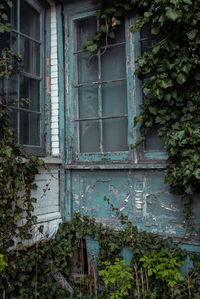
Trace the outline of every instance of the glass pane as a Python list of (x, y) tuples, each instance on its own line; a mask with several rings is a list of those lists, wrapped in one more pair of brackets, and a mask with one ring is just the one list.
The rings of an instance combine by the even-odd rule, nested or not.
[(103, 120), (103, 138), (104, 136), (103, 144), (103, 151), (105, 152), (122, 151), (126, 151), (128, 150), (127, 139), (128, 123), (127, 119), (123, 118), (124, 119), (109, 119)]
[(158, 132), (158, 127), (159, 126), (155, 125), (148, 130), (145, 142), (145, 150), (148, 151), (164, 151), (164, 141), (159, 137)]
[(77, 59), (78, 78), (78, 84), (91, 82), (97, 81), (98, 77), (98, 59), (96, 55), (94, 54), (86, 53), (76, 54), (75, 56)]
[(32, 79), (22, 76), (21, 75), (20, 90), (20, 98), (23, 99), (27, 99), (29, 100), (29, 104), (25, 103), (23, 103), (20, 105), (24, 108), (29, 109), (33, 111), (40, 111), (40, 81), (38, 80)]
[(33, 6), (29, 5), (26, 1), (22, 0), (19, 2), (21, 3), (20, 8), (20, 32), (21, 32), (25, 34), (38, 40), (40, 40), (40, 14), (35, 10)]
[(86, 86), (78, 89), (79, 108), (79, 116), (80, 118), (97, 117), (98, 115), (98, 87), (96, 86)]
[(118, 79), (127, 77), (126, 76), (126, 70), (125, 51), (125, 45), (120, 45), (122, 46), (117, 46), (112, 48), (108, 48), (105, 53), (101, 56), (102, 64), (102, 79), (103, 81), (112, 80)]
[(0, 97), (4, 99), (5, 99), (7, 94), (6, 91), (6, 80), (2, 78), (0, 80)]
[(79, 51), (83, 49), (85, 41), (88, 40), (90, 40), (94, 35), (94, 34), (97, 30), (97, 18), (94, 16), (93, 16), (77, 21), (76, 22), (77, 42), (77, 45), (76, 50)]
[(0, 33), (0, 54), (2, 49), (3, 50), (5, 48), (10, 48), (10, 34), (8, 33)]
[(11, 19), (12, 29), (13, 27), (16, 31), (17, 29), (17, 24), (18, 26), (17, 21), (18, 23), (17, 14), (17, 2), (19, 2), (15, 0), (14, 2), (13, 0), (13, 4), (11, 12)]
[(100, 150), (100, 135), (99, 122), (97, 121), (84, 121), (79, 123), (80, 142), (80, 152), (82, 153), (99, 152)]
[(29, 113), (22, 111), (20, 113), (20, 144), (28, 145), (29, 143), (29, 138), (30, 134), (29, 133), (30, 126), (29, 117)]
[(17, 53), (18, 53), (18, 35), (16, 33), (12, 32), (11, 35), (11, 40), (10, 41), (11, 45), (11, 49)]
[(35, 114), (22, 111), (20, 113), (20, 144), (28, 145), (32, 145), (39, 146), (40, 144), (40, 116)]
[(40, 115), (32, 113), (31, 112), (29, 116), (30, 118), (30, 145), (32, 145), (39, 146), (40, 144)]
[(2, 78), (0, 81), (0, 97), (4, 98), (5, 99), (14, 105), (14, 101), (18, 100), (18, 86), (17, 81), (18, 83), (17, 75), (12, 75), (14, 76), (8, 77), (10, 78), (6, 80)]
[(13, 128), (16, 135), (17, 135), (17, 110), (13, 109), (10, 113), (9, 111), (9, 125)]
[[(114, 30), (115, 38), (112, 38), (108, 37), (108, 42), (109, 46), (111, 44), (113, 44), (125, 42), (125, 23), (123, 19), (122, 22), (120, 26), (116, 28), (115, 32)], [(105, 46), (106, 42), (104, 40), (102, 43), (102, 46)]]
[(26, 38), (21, 37), (20, 46), (20, 54), (23, 56), (24, 60), (24, 71), (30, 73), (34, 74), (38, 76), (40, 75), (40, 45)]
[(152, 36), (151, 33), (151, 28), (150, 23), (146, 23), (142, 28), (141, 33), (140, 31), (141, 43), (141, 53), (148, 52), (150, 52), (155, 44), (156, 40), (155, 36)]
[(16, 75), (14, 75), (10, 77), (7, 81), (7, 98), (9, 102), (17, 102), (18, 98), (18, 76)]
[(124, 82), (119, 82), (104, 84), (102, 87), (102, 98), (103, 112), (103, 116), (114, 116), (127, 114), (127, 108), (126, 89), (126, 81), (122, 81)]

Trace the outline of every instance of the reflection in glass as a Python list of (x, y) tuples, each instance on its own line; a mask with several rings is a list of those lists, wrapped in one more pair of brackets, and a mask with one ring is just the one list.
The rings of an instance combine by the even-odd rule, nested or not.
[(100, 150), (100, 141), (99, 126), (99, 122), (97, 121), (82, 121), (84, 122), (79, 122), (79, 126), (80, 142), (80, 152), (82, 153), (99, 152)]
[(17, 2), (16, 0), (12, 2), (11, 18), (11, 22), (12, 26), (13, 29), (17, 30), (18, 23), (17, 14)]
[(126, 90), (126, 81), (122, 81), (124, 82), (119, 82), (104, 84), (102, 87), (102, 98), (103, 112), (103, 116), (117, 116), (127, 114), (127, 109)]
[(123, 118), (121, 119), (109, 119), (103, 120), (103, 151), (105, 152), (122, 151), (126, 151), (128, 150), (127, 139), (127, 119)]
[(12, 32), (10, 35), (10, 37), (11, 49), (17, 53), (18, 53), (18, 35), (16, 33)]
[(118, 79), (127, 77), (126, 76), (126, 72), (125, 49), (125, 45), (120, 45), (122, 46), (111, 47), (113, 48), (107, 48), (106, 52), (101, 56), (102, 64), (102, 79), (103, 81), (112, 80)]
[(29, 143), (29, 129), (30, 125), (29, 120), (29, 113), (22, 111), (20, 113), (20, 144), (28, 145)]
[(24, 58), (24, 71), (30, 73), (34, 74), (38, 76), (40, 75), (40, 45), (26, 38), (22, 37), (21, 36), (20, 45), (20, 52), (21, 54)]
[[(14, 75), (10, 77), (9, 78), (7, 81), (7, 97), (8, 101), (13, 103), (13, 105), (15, 101), (16, 102), (17, 102), (18, 98), (18, 76), (16, 75)], [(16, 103), (15, 102), (15, 104), (16, 106)]]
[(40, 111), (40, 81), (38, 80), (32, 79), (22, 76), (21, 75), (20, 90), (20, 95), (21, 99), (27, 99), (29, 103), (23, 103), (22, 108), (31, 109), (29, 110), (36, 111)]
[(29, 139), (30, 145), (32, 145), (39, 146), (40, 144), (40, 116), (37, 114), (31, 113), (29, 114), (30, 122), (30, 141)]
[(40, 16), (39, 12), (36, 11), (33, 6), (29, 5), (26, 1), (22, 0), (19, 2), (21, 3), (20, 8), (20, 32), (21, 32), (29, 36), (38, 40), (40, 40)]
[(159, 126), (155, 125), (153, 125), (148, 131), (146, 135), (145, 146), (145, 150), (148, 151), (163, 151), (164, 147), (164, 141), (160, 138), (158, 134), (158, 130)]
[(151, 52), (154, 45), (155, 45), (156, 41), (156, 37), (151, 35), (151, 27), (150, 23), (146, 23), (142, 28), (142, 29), (140, 33), (141, 43), (141, 54), (145, 52)]
[(38, 114), (30, 113), (22, 111), (20, 113), (20, 143), (26, 145), (32, 145), (39, 146), (40, 144), (40, 118)]
[(76, 50), (79, 51), (83, 50), (84, 45), (86, 40), (90, 40), (94, 35), (94, 34), (97, 29), (97, 18), (93, 16), (91, 17), (85, 18), (80, 20), (76, 22), (77, 42), (77, 46)]
[[(115, 31), (114, 30), (115, 37), (114, 39), (109, 37), (109, 35), (107, 41), (108, 45), (120, 43), (125, 42), (125, 23), (126, 22), (122, 21), (120, 26), (117, 27)], [(104, 39), (101, 43), (102, 47), (105, 46), (106, 43), (106, 39)], [(104, 22), (103, 25), (105, 24)]]
[(97, 81), (98, 77), (98, 60), (97, 55), (84, 52), (76, 55), (77, 60), (78, 76), (78, 84), (91, 82)]
[(10, 112), (9, 113), (9, 125), (13, 128), (16, 135), (17, 137), (17, 120), (18, 112), (17, 110), (13, 108), (14, 109)]
[(96, 86), (86, 86), (78, 89), (79, 108), (79, 118), (97, 117), (98, 115), (98, 87)]

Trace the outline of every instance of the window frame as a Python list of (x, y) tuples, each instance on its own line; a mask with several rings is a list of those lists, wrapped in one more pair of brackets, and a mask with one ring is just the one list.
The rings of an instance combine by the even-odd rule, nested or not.
[[(13, 106), (13, 111), (16, 111), (17, 119), (17, 139), (19, 144), (21, 144), (26, 152), (40, 156), (45, 156), (46, 153), (45, 148), (45, 126), (44, 122), (45, 116), (45, 70), (44, 66), (45, 58), (45, 8), (39, 1), (35, 0), (24, 0), (27, 4), (34, 8), (40, 15), (40, 36), (39, 40), (36, 39), (28, 35), (21, 32), (20, 27), (20, 22), (21, 18), (20, 11), (21, 0), (17, 0), (16, 8), (17, 10), (17, 26), (14, 30), (14, 25), (10, 33), (10, 44), (12, 38), (12, 34), (17, 35), (17, 54), (20, 55), (21, 49), (20, 43), (22, 38), (26, 38), (30, 41), (36, 42), (40, 47), (40, 67), (39, 65), (40, 72), (39, 76), (34, 74), (30, 72), (23, 70), (16, 74), (17, 78), (17, 95), (18, 93), (17, 108)], [(39, 135), (40, 145), (24, 144), (20, 143), (20, 121), (21, 117), (20, 115), (20, 111), (25, 111), (30, 114), (32, 110), (31, 110), (29, 106), (26, 110), (19, 106), (20, 96), (20, 83), (22, 77), (30, 79), (35, 79), (39, 84), (39, 93), (40, 97), (39, 104), (39, 111), (34, 111), (34, 114), (40, 115), (39, 126), (40, 130)], [(11, 11), (11, 19), (12, 21), (13, 8)], [(11, 43), (10, 47), (11, 48)]]
[(70, 83), (71, 105), (71, 135), (72, 141), (72, 145), (71, 149), (73, 153), (72, 154), (72, 160), (80, 162), (84, 162), (88, 161), (95, 162), (105, 162), (105, 160), (116, 161), (122, 161), (124, 162), (132, 160), (133, 151), (129, 145), (134, 144), (133, 135), (133, 120), (131, 117), (133, 109), (131, 101), (132, 101), (132, 97), (133, 89), (130, 87), (133, 86), (133, 82), (127, 74), (131, 73), (131, 69), (129, 61), (130, 61), (130, 52), (129, 48), (130, 46), (128, 42), (130, 34), (128, 28), (130, 25), (128, 20), (125, 21), (125, 42), (126, 40), (125, 49), (125, 54), (128, 59), (126, 59), (126, 77), (127, 101), (128, 127), (128, 131), (127, 136), (129, 149), (128, 151), (113, 152), (109, 152), (79, 153), (77, 150), (77, 142), (76, 138), (78, 138), (76, 131), (75, 119), (76, 109), (76, 102), (73, 81), (75, 69), (75, 64), (73, 55), (74, 51), (74, 43), (75, 29), (74, 23), (79, 20), (95, 15), (96, 10), (92, 10), (88, 12), (77, 13), (69, 18), (69, 40), (70, 62), (69, 60), (70, 68)]
[[(134, 75), (134, 73), (137, 67), (136, 61), (141, 52), (140, 33), (132, 34), (129, 29), (134, 25), (139, 15), (137, 9), (132, 16), (128, 16), (125, 21), (126, 54), (127, 103), (128, 123), (128, 142), (129, 150), (125, 152), (93, 153), (78, 153), (76, 150), (76, 139), (77, 137), (75, 125), (75, 114), (76, 104), (73, 85), (74, 73), (75, 68), (74, 67), (73, 55), (74, 49), (74, 27), (72, 23), (80, 19), (94, 15), (98, 9), (98, 6), (94, 6), (92, 3), (86, 7), (83, 8), (82, 3), (78, 2), (77, 5), (73, 4), (66, 4), (64, 9), (65, 21), (65, 33), (67, 37), (65, 44), (66, 62), (65, 66), (66, 82), (66, 133), (65, 148), (66, 152), (65, 161), (66, 168), (78, 168), (83, 166), (87, 168), (91, 168), (101, 166), (102, 168), (111, 167), (122, 167), (153, 168), (151, 167), (161, 168), (165, 167), (167, 155), (165, 151), (145, 150), (144, 144), (134, 148), (130, 145), (134, 145), (139, 138), (140, 134), (139, 125), (134, 128), (134, 117), (140, 114), (140, 106), (143, 100), (141, 81)], [(78, 3), (80, 3), (79, 9), (78, 7)]]

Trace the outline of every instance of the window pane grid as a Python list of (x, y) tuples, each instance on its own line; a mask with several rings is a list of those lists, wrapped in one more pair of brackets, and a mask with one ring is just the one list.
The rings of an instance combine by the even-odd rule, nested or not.
[[(128, 119), (126, 99), (126, 84), (121, 93), (122, 97), (121, 101), (125, 103), (125, 108), (122, 109), (121, 113), (116, 113), (114, 106), (114, 114), (109, 110), (115, 99), (106, 105), (109, 111), (107, 116), (104, 111), (103, 100), (105, 103), (105, 91), (107, 96), (106, 100), (108, 103), (111, 93), (111, 84), (119, 89), (119, 87), (114, 84), (126, 83), (126, 78), (120, 75), (122, 74), (126, 75), (125, 66), (125, 41), (109, 44), (101, 47), (96, 53), (89, 56), (88, 53), (84, 56), (79, 56), (85, 54), (85, 50), (80, 50), (79, 46), (75, 45), (76, 51), (73, 51), (76, 71), (74, 75), (74, 80), (75, 84), (73, 84), (75, 96), (77, 100), (76, 105), (76, 118), (75, 118), (77, 133), (78, 152), (85, 153), (100, 152), (98, 153), (127, 151), (127, 125)], [(117, 51), (119, 57), (122, 56), (121, 63), (113, 59), (111, 69), (106, 60), (112, 59), (112, 51)], [(76, 32), (80, 32), (82, 30), (83, 20), (76, 22)], [(95, 102), (95, 86), (97, 86), (97, 102)], [(96, 28), (99, 29), (99, 18), (96, 18)], [(118, 131), (120, 130), (119, 139), (117, 142), (113, 136), (118, 136)], [(103, 86), (109, 86), (109, 89), (103, 91)], [(95, 72), (96, 70), (98, 80), (94, 80)], [(97, 65), (93, 58), (97, 57)], [(95, 144), (91, 143), (91, 139), (95, 140)], [(85, 104), (86, 108), (83, 107), (82, 100)], [(108, 67), (108, 75), (105, 76)], [(87, 35), (86, 31), (81, 33)]]
[(21, 37), (27, 38), (28, 39), (40, 45), (43, 43), (41, 41), (34, 38), (19, 31), (14, 29), (12, 29), (12, 32), (17, 34)]
[(127, 113), (126, 115), (122, 115), (110, 116), (105, 116), (97, 117), (91, 118), (93, 117), (89, 118), (91, 117), (85, 118), (81, 118), (75, 119), (76, 122), (80, 121), (95, 120), (111, 119), (120, 118), (128, 118), (128, 117)]
[[(112, 48), (118, 46), (124, 45), (127, 43), (125, 42), (119, 42), (121, 43), (117, 43), (109, 44), (105, 46), (101, 46), (100, 49), (103, 50), (106, 48), (107, 49)], [(80, 50), (78, 51), (74, 51), (73, 54), (75, 54), (88, 53), (84, 50)], [(94, 53), (93, 55), (95, 55)]]
[[(19, 143), (24, 145), (37, 147), (41, 146), (41, 110), (40, 99), (42, 66), (40, 61), (42, 42), (41, 43), (42, 32), (41, 23), (42, 19), (41, 12), (38, 12), (34, 7), (24, 0), (16, 0), (13, 7), (11, 14), (12, 23), (13, 27), (10, 36), (10, 48), (15, 51), (18, 55), (22, 55), (24, 59), (24, 69), (20, 73), (16, 75), (17, 81), (16, 96), (13, 95), (11, 100), (17, 100), (16, 106), (12, 105), (12, 111), (11, 124), (14, 128), (17, 134), (17, 138)], [(22, 104), (20, 100), (18, 100), (23, 98), (32, 100), (27, 104)], [(23, 11), (27, 9), (32, 13), (24, 15)], [(7, 97), (10, 101), (11, 94)], [(28, 24), (31, 26), (24, 26)]]
[(126, 78), (121, 78), (119, 79), (112, 80), (102, 81), (98, 81), (86, 83), (78, 84), (74, 84), (73, 86), (74, 88), (86, 86), (91, 85), (98, 85), (102, 84), (100, 85), (104, 84), (113, 83), (117, 82), (126, 81)]

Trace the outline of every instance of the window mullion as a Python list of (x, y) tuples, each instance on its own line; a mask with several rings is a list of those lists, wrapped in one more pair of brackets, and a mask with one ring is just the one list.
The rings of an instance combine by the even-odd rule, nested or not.
[[(100, 83), (98, 87), (98, 111), (100, 119), (99, 121), (100, 129), (100, 152), (103, 153), (103, 128), (102, 111), (102, 86), (101, 81), (102, 83), (101, 65), (101, 55), (100, 48), (97, 53), (98, 57), (98, 79)], [(100, 25), (100, 20), (98, 17), (97, 22), (97, 30), (99, 29)]]
[[(18, 143), (20, 143), (20, 108), (20, 77), (21, 77), (19, 73), (17, 75), (17, 92), (18, 96), (17, 105), (17, 133)], [(20, 0), (17, 0), (17, 30), (19, 33), (20, 29)], [(20, 55), (20, 37), (18, 33), (17, 36), (17, 54)]]

